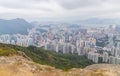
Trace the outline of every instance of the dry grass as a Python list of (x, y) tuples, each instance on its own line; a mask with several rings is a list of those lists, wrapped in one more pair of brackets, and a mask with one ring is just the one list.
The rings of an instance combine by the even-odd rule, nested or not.
[[(65, 72), (65, 71), (60, 70), (58, 69), (54, 69), (56, 68), (45, 65), (41, 65), (28, 60), (21, 56), (15, 56), (11, 57), (0, 57), (0, 76), (120, 76), (120, 69), (118, 64), (118, 67), (114, 66), (114, 64), (111, 68), (111, 65), (107, 65), (107, 67), (101, 68), (105, 65), (94, 65), (90, 66), (85, 69), (75, 69), (75, 68)], [(4, 63), (5, 64), (1, 63), (4, 59)]]

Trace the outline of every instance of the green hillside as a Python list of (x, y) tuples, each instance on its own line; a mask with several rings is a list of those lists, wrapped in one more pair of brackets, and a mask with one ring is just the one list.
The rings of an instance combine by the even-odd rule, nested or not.
[(11, 45), (4, 44), (0, 44), (0, 56), (7, 56), (17, 54), (17, 51), (21, 51), (23, 52), (30, 58), (35, 62), (42, 64), (49, 65), (55, 67), (59, 69), (67, 70), (71, 68), (83, 68), (91, 64), (93, 63), (87, 59), (87, 58), (83, 56), (79, 56), (74, 54), (73, 55), (69, 54), (65, 54), (57, 53), (50, 51), (45, 50), (41, 48), (38, 48), (33, 46), (27, 47), (23, 47)]

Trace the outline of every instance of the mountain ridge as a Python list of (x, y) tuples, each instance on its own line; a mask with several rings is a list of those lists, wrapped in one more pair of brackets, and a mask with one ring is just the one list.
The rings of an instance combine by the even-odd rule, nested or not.
[(17, 34), (18, 33), (23, 34), (27, 34), (27, 32), (28, 34), (27, 29), (31, 29), (32, 27), (32, 25), (28, 22), (26, 20), (19, 18), (14, 19), (8, 20), (0, 19), (0, 34)]

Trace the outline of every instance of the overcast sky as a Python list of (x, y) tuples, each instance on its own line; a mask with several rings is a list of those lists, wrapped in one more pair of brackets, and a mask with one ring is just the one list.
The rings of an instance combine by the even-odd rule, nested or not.
[(32, 21), (39, 20), (37, 21), (42, 20), (69, 20), (67, 21), (83, 19), (94, 18), (120, 18), (120, 0), (0, 0), (0, 18), (6, 19), (19, 18), (23, 18), (29, 20), (34, 20)]

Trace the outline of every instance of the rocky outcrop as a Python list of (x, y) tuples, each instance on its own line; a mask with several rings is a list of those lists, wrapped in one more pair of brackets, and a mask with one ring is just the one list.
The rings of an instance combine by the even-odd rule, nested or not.
[(120, 76), (120, 65), (103, 64), (97, 64), (91, 65), (83, 69), (78, 69), (74, 68), (69, 70), (70, 71), (64, 71), (57, 69), (56, 69), (53, 67), (45, 65), (41, 65), (33, 62), (26, 58), (22, 56), (14, 55), (16, 56), (6, 57), (4, 56), (0, 57), (0, 76)]

